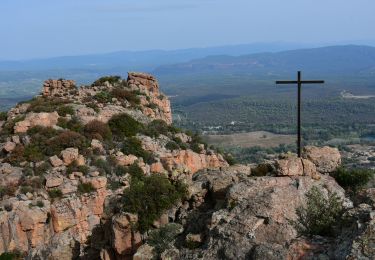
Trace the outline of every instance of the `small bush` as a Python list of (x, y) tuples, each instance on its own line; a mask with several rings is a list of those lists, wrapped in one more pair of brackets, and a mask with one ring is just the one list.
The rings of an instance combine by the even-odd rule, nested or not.
[(57, 111), (59, 115), (60, 116), (64, 116), (64, 117), (69, 114), (70, 115), (74, 115), (74, 109), (70, 106), (62, 106), (58, 108)]
[(226, 161), (227, 161), (229, 165), (235, 165), (237, 163), (236, 160), (231, 154), (225, 153), (223, 156)]
[(335, 173), (333, 175), (336, 180), (340, 186), (350, 191), (355, 192), (359, 189), (365, 185), (370, 181), (374, 174), (374, 171), (369, 169), (353, 169), (349, 170), (341, 167), (342, 168), (337, 169)]
[(173, 223), (171, 223), (167, 225), (156, 230), (151, 231), (147, 239), (147, 243), (155, 248), (154, 249), (154, 250), (158, 257), (166, 250), (171, 248), (172, 247), (172, 243), (176, 237), (180, 234), (180, 231), (182, 227), (181, 225)]
[(62, 198), (63, 194), (61, 190), (56, 188), (48, 191), (49, 196), (51, 199), (55, 199)]
[(134, 105), (138, 105), (140, 104), (140, 100), (138, 96), (134, 92), (121, 88), (117, 87), (119, 88), (114, 88), (111, 93), (112, 97), (114, 97), (121, 101), (127, 100), (130, 104)]
[(6, 121), (7, 119), (7, 112), (1, 111), (0, 112), (0, 121)]
[(109, 140), (112, 138), (112, 134), (111, 130), (108, 125), (102, 122), (97, 120), (94, 120), (85, 125), (84, 129), (84, 133), (86, 137), (90, 139)]
[(145, 162), (151, 162), (152, 160), (152, 153), (149, 152), (144, 150), (142, 147), (142, 143), (138, 139), (134, 137), (130, 137), (123, 142), (122, 152), (127, 155), (131, 155), (130, 154), (134, 155), (138, 157), (142, 157), (143, 158)]
[(176, 150), (180, 148), (178, 144), (173, 141), (171, 141), (167, 143), (165, 147), (166, 149), (171, 150), (171, 151)]
[(1, 254), (0, 255), (0, 260), (18, 260), (23, 259), (22, 254), (19, 252), (15, 251), (13, 252), (5, 252)]
[(167, 124), (164, 120), (156, 119), (147, 125), (147, 128), (144, 129), (143, 133), (151, 137), (158, 137), (161, 135), (169, 136), (171, 134), (180, 132), (181, 131), (177, 128), (173, 126)]
[(105, 82), (109, 82), (111, 84), (120, 83), (118, 82), (122, 79), (121, 78), (120, 76), (104, 76), (106, 77), (102, 77), (98, 79), (92, 83), (92, 86), (103, 86)]
[(45, 162), (40, 165), (41, 166), (35, 167), (34, 171), (34, 175), (38, 176), (42, 176), (46, 174), (52, 167), (49, 163)]
[(36, 206), (40, 207), (38, 208), (43, 208), (44, 206), (44, 205), (43, 201), (39, 200), (38, 200), (36, 204)]
[(134, 119), (130, 116), (126, 114), (120, 114), (114, 116), (109, 120), (108, 124), (113, 134), (119, 138), (129, 137), (134, 136), (138, 133), (143, 129), (143, 125)]
[(88, 166), (84, 165), (80, 165), (78, 166), (75, 162), (71, 164), (67, 167), (66, 174), (70, 174), (74, 172), (80, 172), (84, 174), (85, 175), (87, 175), (89, 173), (90, 169)]
[(89, 103), (85, 105), (90, 108), (91, 108), (97, 113), (101, 112), (100, 111), (99, 107), (98, 106), (98, 105), (92, 102)]
[(132, 179), (142, 180), (143, 176), (144, 178), (144, 173), (142, 169), (138, 166), (139, 165), (135, 163), (133, 164), (127, 168), (127, 172), (130, 174)]
[(78, 191), (83, 194), (89, 193), (95, 191), (95, 189), (92, 185), (91, 183), (80, 183), (78, 186)]
[(72, 119), (67, 122), (67, 126), (66, 128), (70, 130), (78, 133), (82, 133), (84, 128), (84, 127), (77, 117), (73, 117)]
[(0, 199), (1, 199), (6, 195), (10, 196), (14, 196), (15, 192), (16, 192), (17, 188), (16, 186), (0, 186)]
[(123, 197), (123, 207), (124, 211), (134, 213), (138, 215), (138, 221), (137, 226), (139, 231), (143, 233), (150, 229), (154, 221), (158, 219), (165, 211), (173, 206), (173, 205), (186, 196), (187, 191), (186, 186), (180, 184), (174, 185), (165, 177), (155, 174), (150, 176), (141, 178), (143, 179), (132, 178), (130, 188), (125, 191)]
[(82, 150), (88, 146), (88, 144), (86, 138), (80, 134), (76, 132), (70, 131), (64, 131), (57, 136), (47, 141), (46, 144), (45, 150), (47, 155), (54, 155), (67, 148), (74, 147), (80, 149), (78, 150)]
[(181, 138), (177, 137), (173, 137), (172, 139), (181, 149), (185, 150), (189, 147), (188, 146), (186, 143), (182, 142)]
[(101, 103), (107, 103), (111, 102), (113, 97), (111, 93), (107, 91), (102, 91), (98, 93), (94, 96), (94, 99)]
[(92, 165), (96, 166), (101, 174), (111, 174), (112, 170), (112, 166), (111, 165), (108, 161), (101, 159), (96, 159), (98, 160), (93, 160)]
[(312, 236), (314, 235), (329, 236), (333, 235), (333, 228), (338, 222), (342, 214), (342, 203), (337, 195), (334, 193), (329, 194), (327, 199), (324, 196), (318, 188), (314, 186), (306, 195), (307, 203), (305, 207), (301, 206), (296, 209), (297, 221), (291, 223), (300, 235)]
[(29, 102), (30, 106), (27, 110), (29, 112), (34, 112), (38, 113), (43, 112), (54, 112), (65, 104), (67, 103), (67, 101), (59, 99), (60, 98), (52, 98), (38, 97), (33, 99)]

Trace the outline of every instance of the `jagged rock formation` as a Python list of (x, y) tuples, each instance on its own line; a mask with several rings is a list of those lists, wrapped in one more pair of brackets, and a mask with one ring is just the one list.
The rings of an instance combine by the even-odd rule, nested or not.
[[(133, 223), (137, 221), (138, 216), (126, 213), (114, 214), (111, 210), (113, 202), (129, 187), (130, 175), (126, 171), (133, 165), (138, 165), (145, 175), (161, 173), (174, 179), (188, 179), (200, 169), (222, 167), (228, 165), (221, 155), (197, 143), (193, 145), (199, 147), (199, 151), (192, 151), (193, 141), (191, 137), (178, 131), (172, 132), (167, 129), (172, 122), (171, 109), (169, 99), (161, 93), (156, 79), (150, 75), (142, 73), (130, 73), (127, 80), (111, 77), (96, 81), (92, 86), (76, 87), (73, 80), (49, 80), (44, 83), (42, 95), (28, 102), (18, 105), (9, 111), (6, 122), (1, 122), (0, 138), (0, 253), (18, 251), (30, 259), (73, 259), (79, 256), (84, 257), (86, 248), (98, 233), (103, 234), (103, 227), (107, 227), (103, 241), (109, 241), (104, 250), (98, 249), (103, 258), (110, 257), (120, 259), (133, 254), (142, 243), (140, 235), (133, 227)], [(132, 118), (129, 124), (143, 125), (134, 136), (112, 139), (101, 131), (108, 128), (107, 122), (116, 116), (125, 114)], [(147, 161), (143, 155), (127, 153), (122, 149), (122, 140), (138, 140), (141, 147), (131, 148), (153, 157)], [(164, 129), (162, 133), (152, 133), (148, 136), (144, 133), (153, 121)], [(162, 225), (169, 221), (165, 214), (156, 225)], [(121, 168), (121, 174), (114, 172)], [(172, 149), (166, 144), (173, 143)]]

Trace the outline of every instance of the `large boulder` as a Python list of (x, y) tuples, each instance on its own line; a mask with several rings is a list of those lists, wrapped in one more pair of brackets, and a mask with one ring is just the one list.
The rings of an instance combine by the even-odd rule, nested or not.
[(316, 165), (317, 169), (320, 173), (329, 173), (333, 172), (340, 166), (341, 162), (341, 156), (339, 150), (336, 148), (332, 148), (327, 146), (323, 147), (307, 146), (303, 148), (303, 158), (307, 159), (314, 163)]

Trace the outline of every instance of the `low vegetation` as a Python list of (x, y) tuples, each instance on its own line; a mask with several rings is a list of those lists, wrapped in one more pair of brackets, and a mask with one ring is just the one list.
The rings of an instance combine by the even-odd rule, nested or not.
[(104, 76), (106, 77), (102, 77), (98, 79), (92, 83), (92, 86), (103, 86), (105, 82), (107, 82), (111, 84), (113, 84), (118, 83), (121, 79), (121, 77), (119, 76)]
[(102, 122), (97, 120), (94, 120), (85, 125), (84, 130), (84, 134), (87, 138), (92, 139), (97, 139), (102, 141), (105, 140), (111, 140), (112, 136), (112, 133), (110, 127), (106, 124)]
[(336, 180), (339, 184), (341, 186), (347, 190), (351, 192), (356, 192), (370, 181), (374, 175), (374, 170), (366, 169), (348, 169), (344, 168), (340, 167), (342, 168), (337, 169), (335, 173), (333, 175)]
[(134, 213), (138, 215), (138, 220), (137, 227), (139, 231), (143, 233), (147, 231), (151, 228), (154, 221), (160, 218), (163, 213), (174, 205), (180, 200), (186, 196), (187, 190), (186, 186), (180, 183), (171, 183), (168, 178), (160, 175), (155, 174), (150, 176), (143, 176), (132, 177), (130, 188), (125, 191), (123, 197), (123, 211)]
[(342, 215), (342, 202), (337, 195), (338, 194), (332, 193), (328, 194), (328, 198), (326, 198), (318, 188), (314, 185), (306, 195), (306, 206), (301, 206), (296, 209), (297, 221), (293, 222), (292, 223), (295, 228), (300, 235), (313, 236), (313, 235), (328, 236), (332, 236), (334, 233), (334, 227), (340, 222), (340, 218)]
[(114, 116), (109, 120), (108, 124), (111, 130), (113, 135), (119, 139), (121, 139), (125, 137), (129, 137), (134, 136), (138, 133), (143, 129), (143, 125), (130, 116), (126, 114), (120, 114)]
[(149, 152), (143, 149), (141, 141), (134, 137), (129, 137), (131, 138), (128, 138), (123, 142), (122, 151), (124, 154), (129, 155), (131, 154), (137, 156), (137, 157), (141, 157), (143, 158), (145, 162), (151, 162), (152, 160), (152, 153)]
[(169, 224), (156, 230), (152, 230), (149, 234), (148, 238), (147, 239), (147, 243), (153, 247), (154, 247), (154, 251), (158, 257), (166, 250), (172, 248), (172, 243), (177, 236), (181, 232), (182, 226), (178, 224), (172, 223)]

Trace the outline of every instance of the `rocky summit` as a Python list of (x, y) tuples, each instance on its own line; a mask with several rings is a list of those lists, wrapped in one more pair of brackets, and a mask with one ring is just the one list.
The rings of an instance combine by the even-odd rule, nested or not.
[[(355, 201), (332, 177), (341, 164), (341, 155), (336, 148), (306, 146), (301, 159), (286, 153), (277, 159), (257, 166), (227, 164), (228, 156), (205, 144), (199, 135), (186, 132), (173, 126), (170, 100), (160, 91), (158, 82), (152, 75), (131, 72), (126, 80), (116, 76), (102, 77), (89, 86), (77, 86), (73, 80), (46, 80), (40, 95), (11, 109), (1, 118), (0, 127), (0, 259), (84, 259), (309, 259), (375, 259), (375, 189), (364, 189)], [(321, 210), (309, 211), (313, 205), (328, 206), (315, 224), (313, 215)]]

